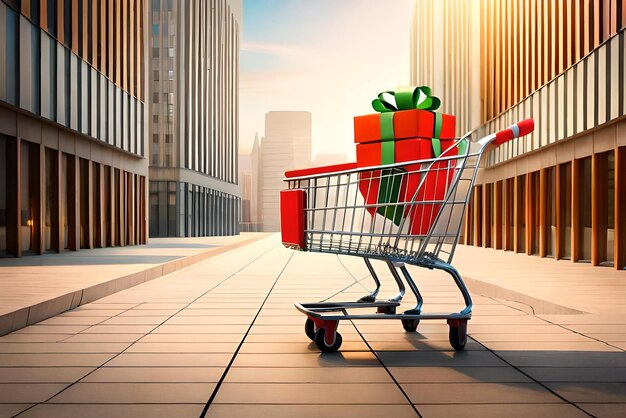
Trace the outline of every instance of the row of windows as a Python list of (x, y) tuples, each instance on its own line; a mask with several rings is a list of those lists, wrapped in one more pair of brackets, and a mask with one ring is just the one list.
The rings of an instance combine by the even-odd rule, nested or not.
[[(145, 177), (69, 154), (12, 137), (0, 135), (0, 254), (20, 255), (99, 247), (140, 244), (145, 243)], [(18, 193), (19, 199), (7, 197), (12, 193)]]
[(2, 0), (7, 4), (68, 48), (75, 54), (91, 65), (131, 95), (143, 100), (143, 0)]
[(591, 262), (595, 265), (616, 265), (623, 268), (623, 255), (615, 253), (617, 237), (623, 236), (626, 225), (616, 225), (616, 209), (616, 198), (619, 194), (615, 180), (617, 174), (616, 152), (626, 155), (626, 149), (621, 149), (593, 155), (533, 172), (495, 182), (475, 186), (467, 213), (464, 243), (560, 259), (569, 259), (576, 261)]
[(0, 31), (0, 55), (0, 72), (0, 99), (11, 104), (128, 152), (144, 156), (143, 104), (139, 101), (118, 87), (64, 46), (14, 11), (0, 2), (0, 21), (6, 22), (6, 32)]
[(182, 236), (210, 236), (233, 235), (239, 233), (239, 214), (240, 198), (224, 193), (196, 185), (171, 181), (150, 181), (150, 237)]
[(625, 41), (625, 33), (622, 31), (582, 60), (518, 104), (495, 119), (484, 125), (478, 130), (479, 134), (499, 131), (522, 119), (531, 118), (535, 120), (535, 132), (527, 137), (512, 140), (487, 154), (486, 165), (491, 166), (585, 131), (596, 127), (626, 114), (626, 67), (617, 64), (626, 62)]

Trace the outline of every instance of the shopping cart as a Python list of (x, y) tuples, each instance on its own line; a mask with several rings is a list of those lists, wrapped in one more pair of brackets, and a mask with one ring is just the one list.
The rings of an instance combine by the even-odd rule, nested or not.
[[(462, 226), (465, 213), (482, 155), (490, 144), (500, 144), (532, 132), (534, 128), (534, 121), (528, 118), (496, 134), (489, 135), (476, 142), (470, 142), (469, 135), (457, 140), (437, 158), (382, 166), (359, 168), (356, 163), (291, 171), (285, 174), (289, 189), (281, 191), (281, 215), (282, 239), (285, 246), (296, 250), (362, 257), (375, 283), (375, 290), (355, 302), (297, 303), (296, 308), (306, 315), (305, 333), (322, 352), (334, 352), (340, 348), (343, 339), (337, 330), (340, 319), (399, 319), (407, 332), (415, 332), (421, 319), (445, 319), (449, 327), (449, 341), (454, 350), (463, 350), (467, 340), (467, 321), (471, 318), (472, 304), (470, 295), (460, 275), (451, 263)], [(440, 270), (450, 274), (463, 297), (465, 306), (461, 311), (452, 313), (422, 313), (424, 300), (405, 264)], [(398, 287), (398, 295), (388, 300), (377, 299), (381, 284), (370, 260), (383, 260), (387, 265)], [(413, 308), (400, 313), (396, 312), (405, 294), (405, 282), (418, 301)], [(353, 314), (348, 311), (365, 308), (376, 309), (374, 314)], [(416, 187), (408, 187), (417, 180)], [(377, 199), (369, 198), (373, 192)]]

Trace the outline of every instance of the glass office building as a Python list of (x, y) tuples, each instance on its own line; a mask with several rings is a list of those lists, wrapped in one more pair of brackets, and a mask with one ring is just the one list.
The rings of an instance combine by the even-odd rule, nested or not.
[(467, 215), (463, 240), (466, 244), (606, 266), (622, 269), (626, 267), (626, 105), (625, 41), (626, 10), (621, 0), (557, 1), (523, 0), (498, 1), (494, 0), (443, 1), (416, 0), (412, 40), (412, 83), (430, 85), (442, 100), (444, 112), (456, 114), (459, 134), (476, 128), (476, 136), (501, 130), (521, 119), (533, 118), (537, 127), (532, 135), (503, 145), (489, 152), (478, 177)]
[(0, 0), (0, 254), (17, 256), (97, 247), (142, 244), (147, 240), (146, 209), (146, 177), (148, 173), (144, 126), (144, 0)]
[(151, 0), (149, 76), (150, 80), (149, 115), (149, 167), (150, 237), (230, 235), (239, 233), (240, 192), (238, 184), (238, 87), (240, 27), (242, 8), (241, 0)]

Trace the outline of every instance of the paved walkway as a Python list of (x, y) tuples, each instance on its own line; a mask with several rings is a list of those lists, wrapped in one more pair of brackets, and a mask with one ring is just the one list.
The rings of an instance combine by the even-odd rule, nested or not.
[[(294, 252), (281, 248), (275, 235), (83, 306), (0, 338), (0, 416), (39, 417), (247, 417), (262, 418), (339, 416), (346, 417), (487, 417), (583, 417), (587, 416), (620, 417), (626, 416), (626, 317), (606, 314), (533, 315), (527, 306), (474, 294), (474, 315), (469, 325), (470, 338), (465, 352), (452, 352), (447, 340), (447, 327), (443, 321), (422, 322), (417, 333), (405, 333), (398, 321), (343, 321), (339, 328), (345, 342), (340, 353), (320, 354), (303, 333), (304, 317), (293, 308), (293, 301), (316, 301), (337, 293), (335, 299), (354, 300), (364, 295), (371, 282), (360, 259)], [(462, 300), (448, 278), (431, 271), (412, 269), (423, 291), (428, 312), (456, 309)], [(381, 297), (394, 296), (389, 275), (382, 275), (383, 283), (390, 291)]]
[[(534, 299), (535, 311), (550, 310), (549, 307), (542, 306), (540, 301), (588, 313), (611, 314), (626, 312), (626, 271), (620, 271), (610, 267), (595, 267), (588, 263), (574, 263), (568, 260), (557, 260), (498, 250), (458, 245), (453, 262), (460, 269), (465, 277), (500, 287), (515, 293), (515, 300), (523, 299), (523, 295)], [(489, 289), (479, 283), (479, 288), (493, 295), (507, 295), (500, 289)], [(551, 311), (558, 312), (557, 306)]]
[(40, 321), (53, 315), (95, 300), (121, 290), (180, 269), (225, 251), (267, 236), (267, 234), (248, 233), (237, 236), (192, 238), (161, 238), (151, 239), (148, 245), (125, 247), (106, 248), (18, 258), (0, 258), (0, 335)]

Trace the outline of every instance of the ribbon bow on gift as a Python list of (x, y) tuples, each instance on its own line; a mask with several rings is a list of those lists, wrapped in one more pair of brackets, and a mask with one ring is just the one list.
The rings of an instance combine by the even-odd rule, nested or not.
[[(422, 110), (433, 111), (434, 116), (434, 134), (431, 140), (433, 149), (434, 156), (437, 157), (441, 154), (441, 145), (439, 140), (442, 124), (442, 118), (440, 113), (434, 112), (441, 104), (440, 99), (432, 95), (432, 90), (427, 86), (419, 86), (417, 87), (406, 87), (400, 88), (395, 91), (389, 91), (381, 92), (376, 99), (372, 100), (372, 106), (377, 112), (381, 113), (380, 118), (381, 140), (386, 141), (394, 139), (394, 126), (393, 124), (394, 112), (404, 110), (411, 110), (415, 109)], [(383, 161), (382, 164), (388, 164), (393, 163), (393, 161)], [(393, 145), (389, 143), (388, 147), (392, 153)]]
[[(376, 111), (381, 113), (398, 111), (399, 110), (410, 110), (414, 109), (427, 110), (434, 110), (438, 109), (441, 103), (440, 99), (432, 95), (432, 90), (427, 86), (421, 86), (419, 87), (408, 87), (400, 88), (396, 91), (386, 91), (379, 94), (377, 99), (372, 100), (372, 106)], [(385, 97), (392, 96), (395, 106)]]

